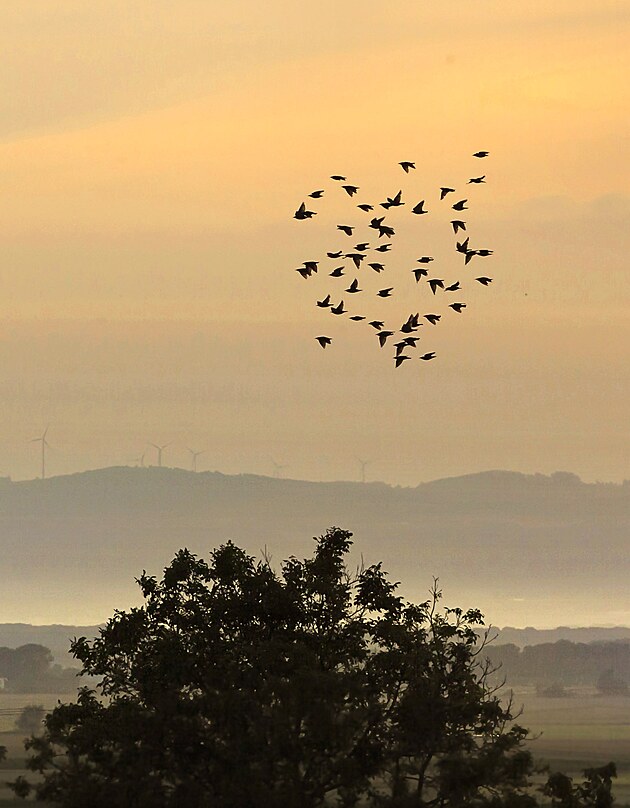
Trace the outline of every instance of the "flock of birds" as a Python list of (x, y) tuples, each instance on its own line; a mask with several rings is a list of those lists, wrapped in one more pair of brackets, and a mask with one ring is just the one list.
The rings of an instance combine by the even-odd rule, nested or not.
[[(405, 206), (401, 190), (377, 205), (388, 213), (374, 216), (376, 204), (360, 203), (355, 206), (369, 219), (368, 227), (378, 233), (378, 246), (371, 246), (369, 242), (363, 241), (355, 244), (347, 252), (344, 248), (327, 251), (326, 261), (343, 262), (327, 274), (343, 287), (343, 291), (327, 293), (316, 305), (336, 316), (348, 315), (351, 321), (359, 322), (368, 320), (365, 314), (353, 313), (347, 308), (343, 295), (357, 295), (365, 292), (358, 276), (365, 267), (378, 274), (386, 271), (386, 255), (392, 248), (392, 240), (396, 235), (396, 230), (386, 219), (391, 210)], [(398, 327), (386, 326), (385, 318), (369, 320), (367, 324), (373, 328), (381, 348), (391, 343), (396, 351), (393, 358), (396, 367), (413, 358), (411, 354), (420, 340), (419, 331), (425, 322), (435, 327), (443, 315), (431, 312), (423, 314), (416, 312), (410, 314)], [(435, 258), (426, 254), (416, 259), (417, 265), (410, 270), (417, 285), (424, 279), (434, 297), (438, 294), (457, 298), (447, 305), (454, 313), (461, 314), (468, 304), (458, 299), (458, 294), (466, 282), (460, 279), (447, 282), (429, 267)], [(450, 204), (453, 217), (450, 222), (455, 239), (455, 251), (462, 255), (465, 267), (476, 257), (486, 258), (494, 252), (486, 248), (471, 248), (469, 235), (459, 236), (460, 231), (466, 232), (466, 221), (460, 217), (467, 209), (468, 198), (462, 198)], [(335, 174), (329, 178), (341, 187), (350, 200), (354, 200), (361, 188), (348, 182), (345, 176)], [(322, 261), (308, 260), (295, 270), (306, 281), (318, 272)], [(302, 202), (293, 217), (300, 221), (312, 219), (318, 212), (310, 209), (312, 202)], [(449, 204), (457, 189), (442, 185), (436, 204)], [(425, 206), (426, 200), (422, 199), (409, 208), (412, 215), (421, 216), (429, 213)], [(352, 240), (356, 225), (336, 224), (336, 230)], [(396, 291), (395, 286), (385, 286), (376, 292), (376, 298), (383, 299), (391, 297)], [(323, 349), (332, 344), (332, 337), (320, 334), (315, 339)], [(399, 165), (405, 174), (416, 169), (415, 162), (402, 160)], [(491, 277), (481, 274), (473, 279), (486, 288), (492, 281)], [(466, 184), (479, 185), (485, 183), (486, 174), (469, 178)], [(325, 189), (318, 189), (308, 194), (310, 200), (319, 200), (325, 195)], [(418, 352), (420, 361), (435, 359), (436, 351)], [(489, 151), (478, 151), (473, 154), (473, 158), (482, 159), (488, 157)]]

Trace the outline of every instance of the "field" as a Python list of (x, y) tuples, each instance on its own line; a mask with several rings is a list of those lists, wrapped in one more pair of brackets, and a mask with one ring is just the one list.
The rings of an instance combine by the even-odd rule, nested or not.
[[(630, 697), (603, 697), (588, 689), (574, 689), (567, 698), (546, 698), (537, 696), (533, 688), (522, 688), (514, 691), (514, 704), (523, 706), (523, 713), (518, 722), (530, 729), (534, 738), (529, 745), (537, 761), (549, 765), (552, 770), (559, 770), (579, 779), (584, 768), (604, 764), (612, 760), (616, 762), (619, 776), (614, 787), (617, 807), (630, 806)], [(25, 755), (22, 736), (14, 731), (14, 722), (21, 708), (28, 704), (41, 704), (49, 710), (59, 701), (68, 701), (68, 695), (34, 694), (12, 694), (0, 692), (0, 743), (8, 749), (7, 761), (0, 763), (0, 807), (24, 805), (24, 801), (15, 799), (5, 783), (25, 773), (24, 764)]]

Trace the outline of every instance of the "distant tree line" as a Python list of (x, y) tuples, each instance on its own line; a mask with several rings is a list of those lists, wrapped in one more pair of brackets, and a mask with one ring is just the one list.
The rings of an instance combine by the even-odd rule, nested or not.
[(506, 679), (508, 685), (529, 684), (546, 684), (557, 683), (565, 686), (580, 685), (588, 685), (596, 687), (604, 672), (611, 671), (616, 680), (627, 685), (630, 683), (630, 643), (623, 641), (587, 643), (575, 643), (565, 640), (528, 646), (521, 649), (513, 644), (496, 645), (490, 644), (485, 650), (494, 667), (500, 667), (500, 675)]
[[(16, 794), (70, 808), (319, 808), (326, 806), (390, 808), (535, 808), (542, 797), (533, 787), (534, 762), (511, 704), (498, 696), (478, 631), (484, 620), (477, 609), (443, 608), (436, 584), (425, 603), (404, 601), (379, 564), (352, 570), (346, 565), (352, 534), (336, 527), (317, 539), (312, 558), (288, 558), (275, 569), (268, 558), (257, 560), (229, 541), (212, 552), (208, 563), (186, 550), (179, 551), (160, 579), (143, 573), (138, 581), (145, 601), (141, 607), (116, 612), (94, 640), (76, 638), (71, 648), (86, 674), (99, 680), (96, 688), (82, 687), (75, 703), (59, 704), (44, 720), (43, 731), (26, 741), (34, 782), (20, 776), (12, 785)], [(550, 776), (543, 791), (557, 808), (610, 807), (615, 766), (586, 770), (582, 784), (560, 774)]]
[(35, 644), (26, 644), (16, 648), (0, 647), (0, 677), (3, 681), (4, 690), (17, 693), (69, 693), (76, 692), (78, 685), (77, 674), (78, 668), (65, 668), (55, 663), (51, 651), (43, 645)]

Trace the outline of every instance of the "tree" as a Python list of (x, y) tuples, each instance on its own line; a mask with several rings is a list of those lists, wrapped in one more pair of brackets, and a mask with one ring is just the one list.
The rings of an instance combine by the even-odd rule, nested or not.
[(18, 731), (33, 735), (37, 734), (43, 730), (43, 721), (46, 713), (43, 705), (35, 705), (31, 704), (24, 707), (16, 720), (15, 724)]
[(608, 695), (612, 696), (617, 695), (627, 695), (629, 691), (628, 684), (620, 678), (616, 676), (612, 668), (609, 668), (602, 672), (597, 681), (596, 685), (599, 692), (603, 695)]
[(268, 558), (257, 561), (230, 542), (213, 551), (208, 564), (185, 549), (178, 552), (160, 581), (144, 572), (138, 580), (145, 600), (143, 607), (115, 613), (94, 641), (78, 638), (71, 647), (85, 674), (100, 679), (97, 689), (81, 688), (76, 704), (61, 704), (46, 717), (44, 735), (27, 740), (30, 769), (42, 775), (34, 787), (23, 777), (12, 784), (16, 793), (65, 806), (228, 808), (314, 808), (325, 805), (353, 805), (524, 808), (537, 804), (528, 790), (533, 758), (522, 746), (527, 732), (515, 723), (511, 705), (503, 705), (488, 680), (493, 670), (483, 661), (482, 616), (477, 610), (442, 609), (437, 584), (426, 603), (406, 603), (378, 564), (350, 572), (346, 563), (352, 534), (333, 527), (318, 539), (311, 559), (288, 558), (276, 572)]

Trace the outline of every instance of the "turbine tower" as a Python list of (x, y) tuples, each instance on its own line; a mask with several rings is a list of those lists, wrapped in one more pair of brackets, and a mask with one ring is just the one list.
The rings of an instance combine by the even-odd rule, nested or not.
[(197, 472), (197, 457), (206, 452), (204, 450), (196, 451), (188, 447), (187, 448), (191, 455), (191, 469), (193, 472)]
[(138, 466), (144, 468), (144, 461), (146, 452), (143, 452), (140, 457), (132, 458), (130, 462), (135, 463), (137, 467)]
[(356, 457), (356, 458), (359, 463), (361, 467), (361, 482), (365, 484), (365, 470), (366, 466), (370, 464), (373, 461), (368, 461), (360, 459), (361, 458)]
[(162, 468), (162, 454), (163, 450), (172, 444), (172, 440), (168, 443), (160, 446), (154, 443), (149, 444), (157, 449), (157, 466)]
[(273, 475), (276, 479), (280, 478), (280, 472), (284, 469), (288, 467), (286, 464), (280, 464), (276, 462), (273, 458), (270, 458), (274, 468), (274, 475)]
[(47, 431), (48, 433), (49, 426), (47, 425), (41, 437), (36, 438), (31, 440), (30, 442), (41, 442), (41, 479), (45, 479), (46, 474), (46, 470), (45, 463), (46, 456), (45, 452), (49, 445), (46, 439)]

